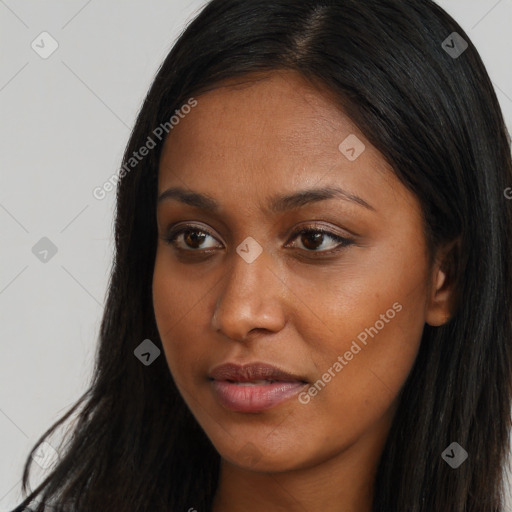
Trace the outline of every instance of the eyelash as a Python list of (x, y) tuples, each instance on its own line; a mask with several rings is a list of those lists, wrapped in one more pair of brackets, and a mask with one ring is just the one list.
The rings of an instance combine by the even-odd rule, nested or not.
[[(315, 234), (319, 233), (327, 236), (338, 243), (335, 249), (320, 251), (300, 249), (310, 254), (327, 255), (337, 253), (349, 246), (354, 244), (356, 240), (346, 237), (342, 237), (320, 226), (308, 226), (300, 229), (293, 233), (289, 240), (294, 240), (298, 237), (305, 234)], [(185, 232), (192, 231), (202, 233), (207, 235), (218, 241), (214, 235), (207, 230), (201, 227), (192, 225), (183, 225), (175, 231), (170, 231), (168, 235), (164, 237), (164, 241), (169, 244), (174, 246), (176, 250), (186, 253), (197, 254), (210, 254), (218, 248), (205, 250), (197, 249), (184, 249), (176, 246), (176, 239)]]

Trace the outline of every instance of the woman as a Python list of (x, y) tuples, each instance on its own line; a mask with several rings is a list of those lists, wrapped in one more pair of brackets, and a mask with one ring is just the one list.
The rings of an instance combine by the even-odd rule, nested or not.
[[(160, 68), (139, 115), (123, 159), (117, 197), (115, 262), (103, 321), (94, 379), (88, 392), (40, 441), (77, 411), (80, 415), (53, 471), (19, 507), (77, 511), (263, 511), (503, 512), (503, 470), (511, 425), (512, 325), (512, 206), (503, 193), (512, 183), (510, 148), (500, 108), (482, 61), (463, 30), (438, 6), (427, 0), (212, 0), (188, 27)], [(25, 490), (30, 458), (24, 470)]]

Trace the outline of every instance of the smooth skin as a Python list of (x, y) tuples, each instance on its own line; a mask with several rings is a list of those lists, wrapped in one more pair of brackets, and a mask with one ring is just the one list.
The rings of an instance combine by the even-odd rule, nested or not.
[[(329, 96), (292, 71), (275, 71), (229, 82), (197, 97), (198, 105), (172, 130), (164, 146), (159, 169), (159, 196), (172, 187), (204, 195), (218, 203), (217, 211), (187, 204), (174, 197), (161, 198), (157, 210), (159, 237), (153, 280), (153, 296), (156, 319), (170, 371), (189, 408), (221, 456), (221, 476), (212, 512), (311, 511), (370, 512), (376, 468), (397, 406), (400, 391), (414, 363), (425, 322), (438, 327), (449, 319), (452, 289), (439, 256), (430, 267), (419, 200), (400, 183), (387, 162)], [(403, 307), (306, 405), (296, 396), (268, 410), (256, 413), (233, 412), (218, 404), (207, 375), (219, 363), (266, 362), (316, 383), (350, 347), (358, 334), (375, 324), (397, 302)], [(323, 187), (339, 187), (351, 198), (336, 196), (277, 211), (270, 208), (271, 198)], [(366, 146), (359, 158), (351, 162), (338, 147), (352, 133)], [(248, 236), (256, 240), (264, 251), (250, 264), (235, 251)], [(170, 241), (173, 232), (185, 225), (193, 225)], [(332, 235), (315, 232), (319, 227), (328, 230)], [(305, 227), (312, 233), (295, 234)], [(340, 243), (336, 236), (351, 240)]]

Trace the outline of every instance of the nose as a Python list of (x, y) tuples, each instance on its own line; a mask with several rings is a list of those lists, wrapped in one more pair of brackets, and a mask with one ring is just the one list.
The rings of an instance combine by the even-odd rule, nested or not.
[(250, 333), (262, 331), (275, 333), (281, 330), (287, 321), (283, 305), (285, 299), (287, 288), (271, 265), (271, 259), (264, 251), (254, 262), (248, 263), (237, 254), (233, 254), (231, 262), (226, 274), (220, 285), (221, 289), (212, 317), (211, 326), (215, 331), (219, 331), (229, 338), (240, 341), (245, 341)]

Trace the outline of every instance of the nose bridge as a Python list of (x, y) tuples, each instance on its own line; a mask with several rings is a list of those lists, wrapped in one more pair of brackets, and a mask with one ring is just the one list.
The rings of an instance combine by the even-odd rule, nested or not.
[(232, 256), (232, 260), (227, 268), (216, 303), (212, 319), (212, 327), (233, 339), (244, 339), (249, 332), (254, 329), (264, 329), (272, 331), (276, 331), (282, 328), (285, 320), (281, 301), (283, 285), (271, 270), (271, 259), (265, 252), (261, 252), (254, 260), (245, 257), (252, 249), (248, 240), (248, 248), (244, 241)]

